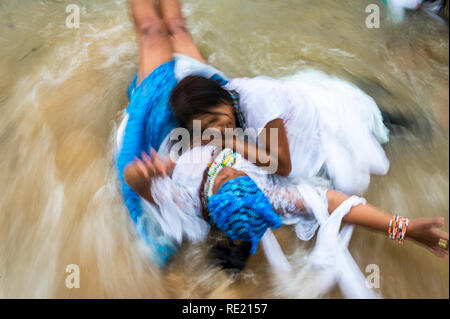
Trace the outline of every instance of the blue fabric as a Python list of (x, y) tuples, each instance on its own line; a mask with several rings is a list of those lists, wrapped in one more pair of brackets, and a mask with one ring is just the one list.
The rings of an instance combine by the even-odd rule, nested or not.
[(142, 151), (148, 152), (151, 147), (157, 150), (170, 131), (177, 125), (169, 104), (170, 94), (176, 83), (174, 71), (175, 61), (170, 61), (160, 66), (156, 69), (136, 87), (136, 77), (127, 91), (130, 101), (127, 110), (129, 117), (125, 131), (121, 149), (116, 159), (116, 163), (119, 175), (123, 197), (131, 218), (135, 225), (137, 234), (154, 250), (154, 261), (163, 266), (167, 264), (174, 252), (174, 245), (172, 241), (164, 237), (157, 224), (147, 216), (143, 216), (140, 196), (136, 193), (125, 183), (123, 173), (125, 166), (131, 162), (136, 157), (140, 157)]
[[(169, 104), (170, 93), (177, 83), (174, 71), (176, 61), (173, 60), (162, 65), (155, 70), (137, 86), (137, 75), (133, 80), (126, 92), (130, 101), (127, 110), (129, 117), (125, 131), (121, 149), (116, 158), (116, 165), (118, 170), (123, 197), (138, 236), (146, 242), (147, 246), (153, 250), (153, 261), (163, 268), (169, 262), (176, 251), (175, 243), (164, 235), (158, 223), (149, 216), (142, 213), (141, 200), (140, 196), (131, 189), (124, 181), (123, 172), (126, 165), (134, 160), (135, 156), (139, 158), (142, 151), (148, 152), (150, 147), (158, 150), (164, 139), (177, 124)], [(217, 74), (211, 78), (224, 85), (228, 82)]]
[(214, 81), (220, 85), (220, 86), (224, 86), (227, 85), (229, 81), (223, 78), (223, 77), (216, 73), (215, 75), (214, 73), (214, 75), (210, 77), (210, 80)]
[(247, 176), (243, 176), (228, 181), (219, 189), (217, 193), (208, 198), (207, 208), (210, 214), (210, 222), (227, 235), (232, 240), (241, 240), (252, 243), (251, 254), (255, 253), (259, 243), (268, 228), (279, 228), (282, 224), (281, 217), (275, 213), (271, 204), (267, 198), (258, 187), (252, 179)]

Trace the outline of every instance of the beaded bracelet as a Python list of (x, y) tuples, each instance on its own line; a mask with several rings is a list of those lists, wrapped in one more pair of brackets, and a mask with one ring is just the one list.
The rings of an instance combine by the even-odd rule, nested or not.
[(389, 237), (393, 240), (398, 240), (399, 245), (400, 244), (404, 244), (403, 243), (405, 239), (409, 221), (408, 219), (400, 216), (393, 216), (389, 223), (388, 231)]

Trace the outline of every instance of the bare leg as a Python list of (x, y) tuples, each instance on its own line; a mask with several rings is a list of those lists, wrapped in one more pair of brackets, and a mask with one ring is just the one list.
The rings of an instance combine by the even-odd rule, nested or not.
[(203, 63), (206, 62), (204, 58), (199, 51), (185, 25), (184, 19), (182, 14), (181, 5), (179, 0), (160, 0), (160, 6), (162, 15), (165, 23), (169, 31), (172, 45), (174, 52), (184, 54), (198, 60)]
[(160, 17), (156, 8), (152, 0), (130, 0), (130, 6), (136, 29), (138, 35), (139, 47), (139, 65), (137, 85), (138, 85), (155, 69), (159, 66), (169, 61), (173, 58), (173, 50), (169, 36), (169, 34), (165, 24)]

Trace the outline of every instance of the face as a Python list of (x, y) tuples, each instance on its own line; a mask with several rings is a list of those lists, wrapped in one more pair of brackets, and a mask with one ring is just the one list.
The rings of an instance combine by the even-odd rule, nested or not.
[(225, 134), (225, 129), (227, 128), (236, 129), (236, 124), (235, 126), (236, 121), (235, 114), (233, 106), (226, 104), (222, 104), (216, 107), (211, 108), (211, 114), (206, 114), (196, 117), (192, 120), (191, 127), (192, 129), (194, 120), (201, 121), (201, 130), (202, 132), (207, 129), (215, 129), (219, 130), (223, 134)]
[(223, 184), (224, 184), (228, 181), (234, 179), (238, 177), (247, 176), (244, 172), (230, 167), (224, 167), (219, 173), (216, 178), (214, 182), (213, 190), (213, 194), (217, 193), (217, 192)]

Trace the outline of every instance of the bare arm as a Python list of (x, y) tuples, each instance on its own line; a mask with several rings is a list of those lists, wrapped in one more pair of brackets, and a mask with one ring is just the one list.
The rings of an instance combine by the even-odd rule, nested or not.
[[(446, 248), (440, 247), (439, 244), (440, 239), (446, 240), (448, 242), (449, 234), (439, 229), (444, 223), (444, 218), (423, 218), (421, 219), (415, 219), (410, 221), (406, 236), (426, 246), (437, 255), (443, 257), (448, 255), (448, 244)], [(378, 231), (383, 232), (387, 234), (389, 223), (392, 217), (393, 216), (369, 204), (365, 205), (360, 205), (353, 207), (347, 215), (343, 219), (344, 222), (366, 227)], [(348, 196), (330, 189), (327, 193), (329, 212), (331, 213), (348, 198)]]
[[(259, 136), (258, 140), (261, 146), (265, 149), (266, 153), (276, 158), (277, 164), (277, 174), (284, 176), (288, 176), (291, 172), (292, 166), (289, 147), (288, 140), (285, 127), (282, 119), (275, 119), (267, 124), (264, 129)], [(276, 138), (271, 138), (271, 133), (277, 131)]]
[[(261, 133), (259, 137), (258, 145), (256, 145), (235, 137), (234, 135), (232, 139), (227, 138), (225, 134), (220, 135), (226, 137), (222, 142), (222, 147), (232, 148), (236, 152), (241, 154), (246, 159), (258, 166), (266, 168), (272, 173), (282, 176), (288, 176), (292, 169), (288, 140), (283, 122), (281, 119), (277, 119), (268, 123), (265, 128)], [(278, 133), (271, 140), (270, 135), (274, 130)]]

